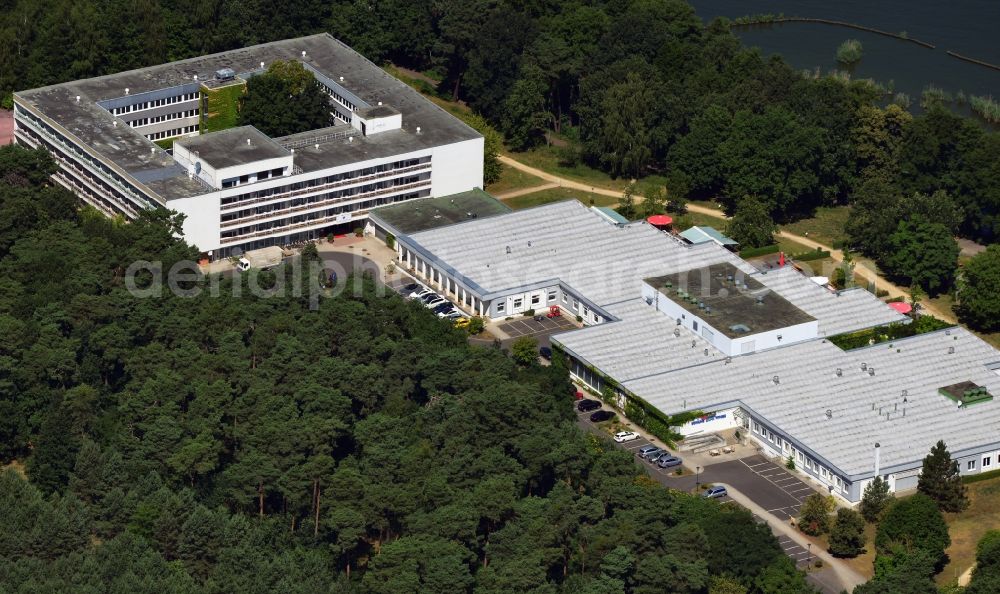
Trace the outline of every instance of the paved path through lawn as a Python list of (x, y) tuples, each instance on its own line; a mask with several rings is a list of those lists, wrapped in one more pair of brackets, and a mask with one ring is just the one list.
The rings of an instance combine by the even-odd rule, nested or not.
[[(598, 187), (566, 179), (524, 164), (506, 155), (499, 155), (498, 159), (502, 163), (563, 187), (569, 188), (606, 196), (621, 198), (621, 192)], [(781, 230), (777, 236), (800, 243), (812, 249), (818, 249), (830, 252), (831, 258), (837, 262), (843, 261), (844, 255), (842, 251), (800, 235)], [(889, 292), (889, 297), (903, 297), (909, 299), (911, 295), (906, 289), (891, 282), (878, 273), (877, 278), (877, 284), (880, 288)], [(942, 310), (931, 303), (925, 301), (920, 304), (921, 308), (935, 316), (950, 323), (958, 323), (954, 316)], [(726, 219), (725, 213), (719, 210), (689, 203), (686, 210), (693, 212), (719, 218)], [(641, 202), (642, 196), (635, 196), (636, 202)], [(523, 194), (531, 193), (525, 190)], [(537, 189), (544, 189), (540, 185)]]
[(513, 198), (545, 190), (559, 187), (559, 184), (554, 182), (550, 182), (545, 184), (513, 190), (496, 194), (495, 198), (502, 200)]

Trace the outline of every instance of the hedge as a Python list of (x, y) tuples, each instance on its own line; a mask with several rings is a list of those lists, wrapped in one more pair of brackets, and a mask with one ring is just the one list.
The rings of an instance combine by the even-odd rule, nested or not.
[(772, 245), (755, 248), (748, 248), (740, 251), (739, 256), (745, 259), (769, 254), (776, 253), (779, 251), (779, 244), (772, 244)]
[(969, 475), (962, 476), (962, 482), (966, 484), (979, 482), (981, 481), (990, 480), (994, 478), (1000, 477), (1000, 469)]
[(818, 248), (815, 250), (792, 256), (791, 259), (799, 261), (811, 261), (830, 257), (830, 252)]

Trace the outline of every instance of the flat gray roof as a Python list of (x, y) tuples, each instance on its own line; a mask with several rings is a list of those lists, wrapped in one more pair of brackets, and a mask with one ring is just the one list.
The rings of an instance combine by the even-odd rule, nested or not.
[(491, 295), (547, 281), (558, 280), (599, 307), (632, 299), (641, 295), (642, 278), (673, 272), (689, 267), (727, 261), (749, 273), (755, 269), (727, 250), (715, 244), (688, 245), (644, 222), (616, 226), (578, 201), (567, 200), (492, 217), (415, 233), (409, 239), (449, 267), (455, 269)]
[(744, 273), (729, 262), (722, 262), (695, 269), (690, 269), (663, 276), (646, 279), (647, 283), (678, 305), (693, 314), (702, 318), (713, 327), (730, 338), (734, 338), (778, 329), (813, 321), (812, 317), (750, 275)]
[(198, 136), (179, 139), (175, 143), (198, 153), (198, 158), (217, 169), (268, 159), (286, 157), (291, 154), (288, 150), (252, 126), (241, 126)]
[(668, 414), (688, 410), (714, 410), (719, 404), (740, 402), (771, 424), (772, 428), (795, 439), (849, 476), (872, 474), (875, 441), (881, 444), (881, 467), (890, 473), (893, 467), (915, 467), (939, 438), (945, 440), (954, 457), (993, 445), (1000, 451), (1000, 400), (994, 400), (960, 408), (937, 392), (943, 386), (971, 380), (995, 394), (1000, 392), (1000, 352), (966, 330), (958, 327), (846, 352), (824, 339), (806, 342), (721, 361), (659, 373), (624, 382), (625, 388)]
[(483, 219), (511, 212), (510, 208), (480, 188), (461, 193), (440, 197), (430, 197), (407, 201), (378, 208), (371, 211), (370, 216), (375, 222), (394, 229), (396, 233), (407, 235), (474, 219)]
[[(299, 60), (335, 81), (344, 76), (343, 87), (372, 106), (381, 101), (402, 113), (404, 128), (366, 137), (357, 134), (352, 143), (335, 141), (296, 151), (296, 165), (306, 172), (395, 155), (481, 137), (474, 130), (330, 35), (324, 34), (285, 40), (94, 78), (64, 83), (15, 93), (16, 101), (29, 107), (128, 176), (144, 170), (161, 170), (172, 165), (172, 157), (120, 120), (116, 128), (113, 124), (116, 118), (96, 103), (174, 87), (197, 85), (212, 78), (217, 70), (230, 67), (239, 75), (259, 70), (261, 61), (266, 64), (279, 60)], [(212, 190), (205, 183), (182, 174), (143, 184), (163, 200), (195, 196)]]

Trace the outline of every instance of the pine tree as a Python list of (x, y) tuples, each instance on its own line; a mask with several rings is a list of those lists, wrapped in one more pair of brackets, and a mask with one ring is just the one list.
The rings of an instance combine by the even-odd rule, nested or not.
[(842, 508), (837, 511), (836, 519), (829, 538), (829, 552), (838, 557), (854, 557), (865, 552), (864, 520), (859, 513), (851, 509)]
[(969, 505), (965, 487), (962, 482), (957, 461), (953, 460), (944, 442), (939, 440), (924, 459), (921, 474), (918, 481), (918, 490), (935, 500), (942, 511), (949, 512), (958, 512), (963, 510)]
[(877, 521), (883, 512), (891, 503), (894, 498), (893, 494), (890, 492), (888, 482), (880, 477), (877, 477), (867, 485), (863, 493), (862, 499), (859, 507), (859, 511), (866, 521), (873, 523)]

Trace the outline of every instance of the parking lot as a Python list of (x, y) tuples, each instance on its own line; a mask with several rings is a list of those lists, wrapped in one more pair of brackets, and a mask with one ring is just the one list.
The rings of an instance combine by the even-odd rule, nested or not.
[(530, 317), (518, 318), (498, 325), (498, 329), (508, 335), (511, 339), (515, 339), (527, 336), (536, 338), (541, 346), (548, 346), (548, 336), (578, 328), (574, 323), (566, 318), (565, 313), (561, 316), (552, 318), (545, 317), (542, 313), (540, 321)]
[[(676, 468), (661, 469), (656, 465), (635, 458), (657, 481), (669, 488), (690, 492), (694, 492), (698, 488), (698, 484), (723, 483), (745, 495), (781, 521), (797, 516), (802, 503), (808, 495), (818, 492), (783, 467), (760, 455), (754, 455), (707, 465), (696, 475), (676, 476)], [(805, 568), (812, 556), (809, 551), (785, 535), (776, 534), (778, 542), (785, 554), (801, 568)], [(579, 425), (586, 430), (605, 435), (601, 427), (588, 420), (593, 411), (583, 413), (576, 409)], [(638, 439), (617, 445), (631, 452), (635, 452), (651, 442), (640, 436)], [(677, 452), (678, 457), (684, 458), (684, 452)], [(729, 501), (730, 497), (724, 497), (719, 502)], [(685, 467), (693, 471), (689, 464), (685, 463)]]
[[(690, 492), (694, 492), (700, 484), (712, 483), (705, 469), (700, 473), (677, 476), (677, 467), (661, 468), (654, 463), (645, 462), (637, 457), (636, 460), (644, 466), (648, 472), (668, 488)], [(618, 444), (621, 448), (634, 453), (646, 445), (655, 445), (659, 446), (663, 444), (653, 444), (641, 436), (634, 440)], [(590, 430), (603, 434), (600, 426), (591, 422), (589, 418), (594, 411), (582, 412), (575, 410), (580, 424)], [(685, 455), (679, 451), (676, 455), (683, 459)], [(728, 497), (718, 499), (722, 501), (729, 501)], [(690, 465), (684, 464), (690, 470)]]

